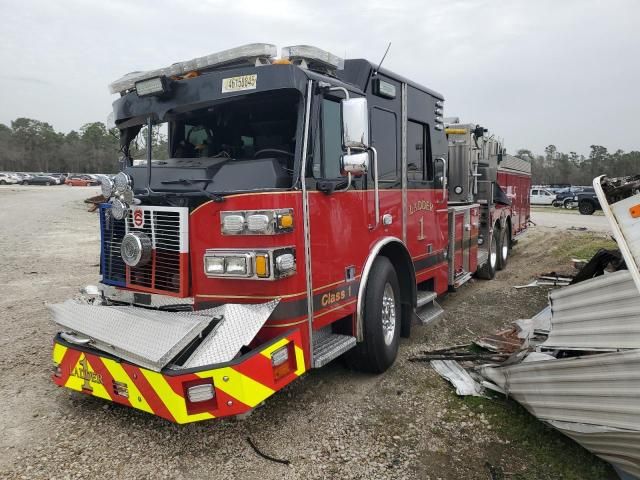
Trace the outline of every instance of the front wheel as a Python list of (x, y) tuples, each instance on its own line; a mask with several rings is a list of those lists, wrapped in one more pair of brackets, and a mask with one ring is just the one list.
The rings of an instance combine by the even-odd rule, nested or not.
[(594, 213), (595, 209), (594, 205), (591, 202), (587, 201), (581, 201), (579, 204), (578, 209), (581, 215), (591, 215)]
[(359, 344), (347, 354), (347, 362), (353, 369), (374, 373), (381, 373), (388, 369), (394, 362), (398, 354), (402, 307), (400, 301), (400, 290), (396, 272), (389, 259), (385, 257), (377, 257), (371, 269), (366, 287), (364, 300), (363, 325), (364, 341)]
[(0, 180), (0, 185), (6, 185), (6, 181), (4, 180)]

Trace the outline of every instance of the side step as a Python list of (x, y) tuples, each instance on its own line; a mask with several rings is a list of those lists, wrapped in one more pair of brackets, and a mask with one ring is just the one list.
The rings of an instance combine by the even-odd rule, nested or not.
[(323, 330), (314, 332), (313, 349), (313, 368), (319, 368), (327, 364), (334, 359), (356, 346), (356, 337), (345, 335), (327, 332)]
[(440, 318), (444, 313), (444, 311), (440, 305), (436, 302), (437, 293), (430, 291), (418, 291), (417, 300), (416, 316), (420, 324), (425, 325), (431, 324)]

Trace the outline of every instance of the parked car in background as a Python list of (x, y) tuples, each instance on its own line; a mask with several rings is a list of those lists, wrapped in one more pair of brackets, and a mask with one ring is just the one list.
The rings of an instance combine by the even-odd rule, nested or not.
[(19, 183), (23, 183), (25, 179), (28, 179), (32, 177), (33, 175), (28, 173), (22, 172), (15, 172), (14, 174), (17, 178), (19, 182)]
[(601, 206), (596, 194), (593, 188), (591, 188), (590, 191), (585, 191), (577, 194), (574, 198), (574, 202), (577, 203), (578, 209), (581, 215), (592, 215), (596, 210), (600, 210)]
[(70, 186), (92, 186), (100, 184), (96, 179), (89, 175), (71, 175), (66, 178), (65, 183)]
[(24, 185), (46, 185), (46, 186), (59, 184), (59, 179), (52, 176), (48, 174), (41, 173), (37, 174), (33, 174), (30, 178), (27, 178), (21, 182)]
[(556, 197), (556, 195), (546, 189), (540, 188), (532, 188), (530, 192), (530, 205), (552, 205)]
[(56, 179), (56, 184), (64, 184), (67, 177), (67, 175), (63, 173), (49, 173), (48, 175)]
[(554, 207), (574, 208), (577, 206), (577, 202), (575, 202), (574, 198), (578, 193), (587, 192), (592, 192), (594, 191), (593, 187), (579, 186), (573, 186), (556, 192), (556, 197), (553, 203)]
[(19, 181), (14, 175), (7, 173), (0, 173), (0, 185), (16, 184), (20, 182)]

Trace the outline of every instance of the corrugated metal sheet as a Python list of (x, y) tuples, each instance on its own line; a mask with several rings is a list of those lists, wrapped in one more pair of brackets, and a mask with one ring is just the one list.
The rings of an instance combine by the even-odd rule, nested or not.
[(482, 375), (498, 385), (540, 419), (581, 423), (633, 430), (640, 430), (640, 350), (631, 350), (623, 352), (605, 353), (573, 358), (525, 362), (505, 367), (484, 367), (480, 369)]
[(586, 448), (596, 455), (618, 467), (626, 473), (635, 477), (640, 477), (640, 432), (627, 430), (563, 422), (552, 421), (548, 423)]
[(550, 295), (551, 313), (551, 332), (548, 338), (541, 346), (545, 347), (588, 350), (593, 349), (607, 349), (611, 350), (640, 348), (640, 295), (628, 271), (618, 271), (573, 285), (552, 291)]

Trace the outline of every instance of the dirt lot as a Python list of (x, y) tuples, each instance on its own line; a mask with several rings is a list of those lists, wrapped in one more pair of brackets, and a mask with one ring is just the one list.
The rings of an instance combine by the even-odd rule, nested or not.
[(568, 210), (561, 208), (536, 206), (532, 208), (531, 220), (540, 227), (568, 229), (585, 228), (590, 231), (599, 232), (610, 232), (609, 224), (602, 211), (597, 211), (592, 215), (582, 215), (575, 209)]
[[(530, 479), (615, 479), (610, 468), (571, 441), (544, 426), (515, 404), (504, 399), (459, 399), (428, 365), (406, 361), (421, 350), (468, 342), (479, 334), (491, 333), (514, 319), (530, 317), (546, 304), (547, 289), (513, 290), (512, 285), (528, 283), (535, 274), (553, 270), (570, 270), (567, 257), (587, 254), (607, 239), (601, 234), (589, 234), (537, 227), (517, 245), (507, 271), (499, 272), (495, 281), (473, 281), (441, 301), (447, 315), (437, 326), (415, 328), (412, 339), (403, 342), (397, 363), (385, 375), (373, 376), (348, 371), (338, 362), (310, 373), (273, 397), (244, 421), (219, 421), (178, 426), (146, 414), (55, 387), (50, 380), (50, 346), (54, 329), (43, 303), (64, 301), (81, 286), (98, 280), (98, 216), (86, 212), (80, 200), (91, 195), (96, 189), (59, 187), (1, 187), (0, 192), (0, 293), (0, 340), (1, 344), (0, 413), (0, 478), (177, 478), (181, 479), (242, 478), (355, 478), (478, 479), (497, 478)], [(265, 453), (292, 461), (288, 467), (259, 458), (246, 441), (249, 436)]]

